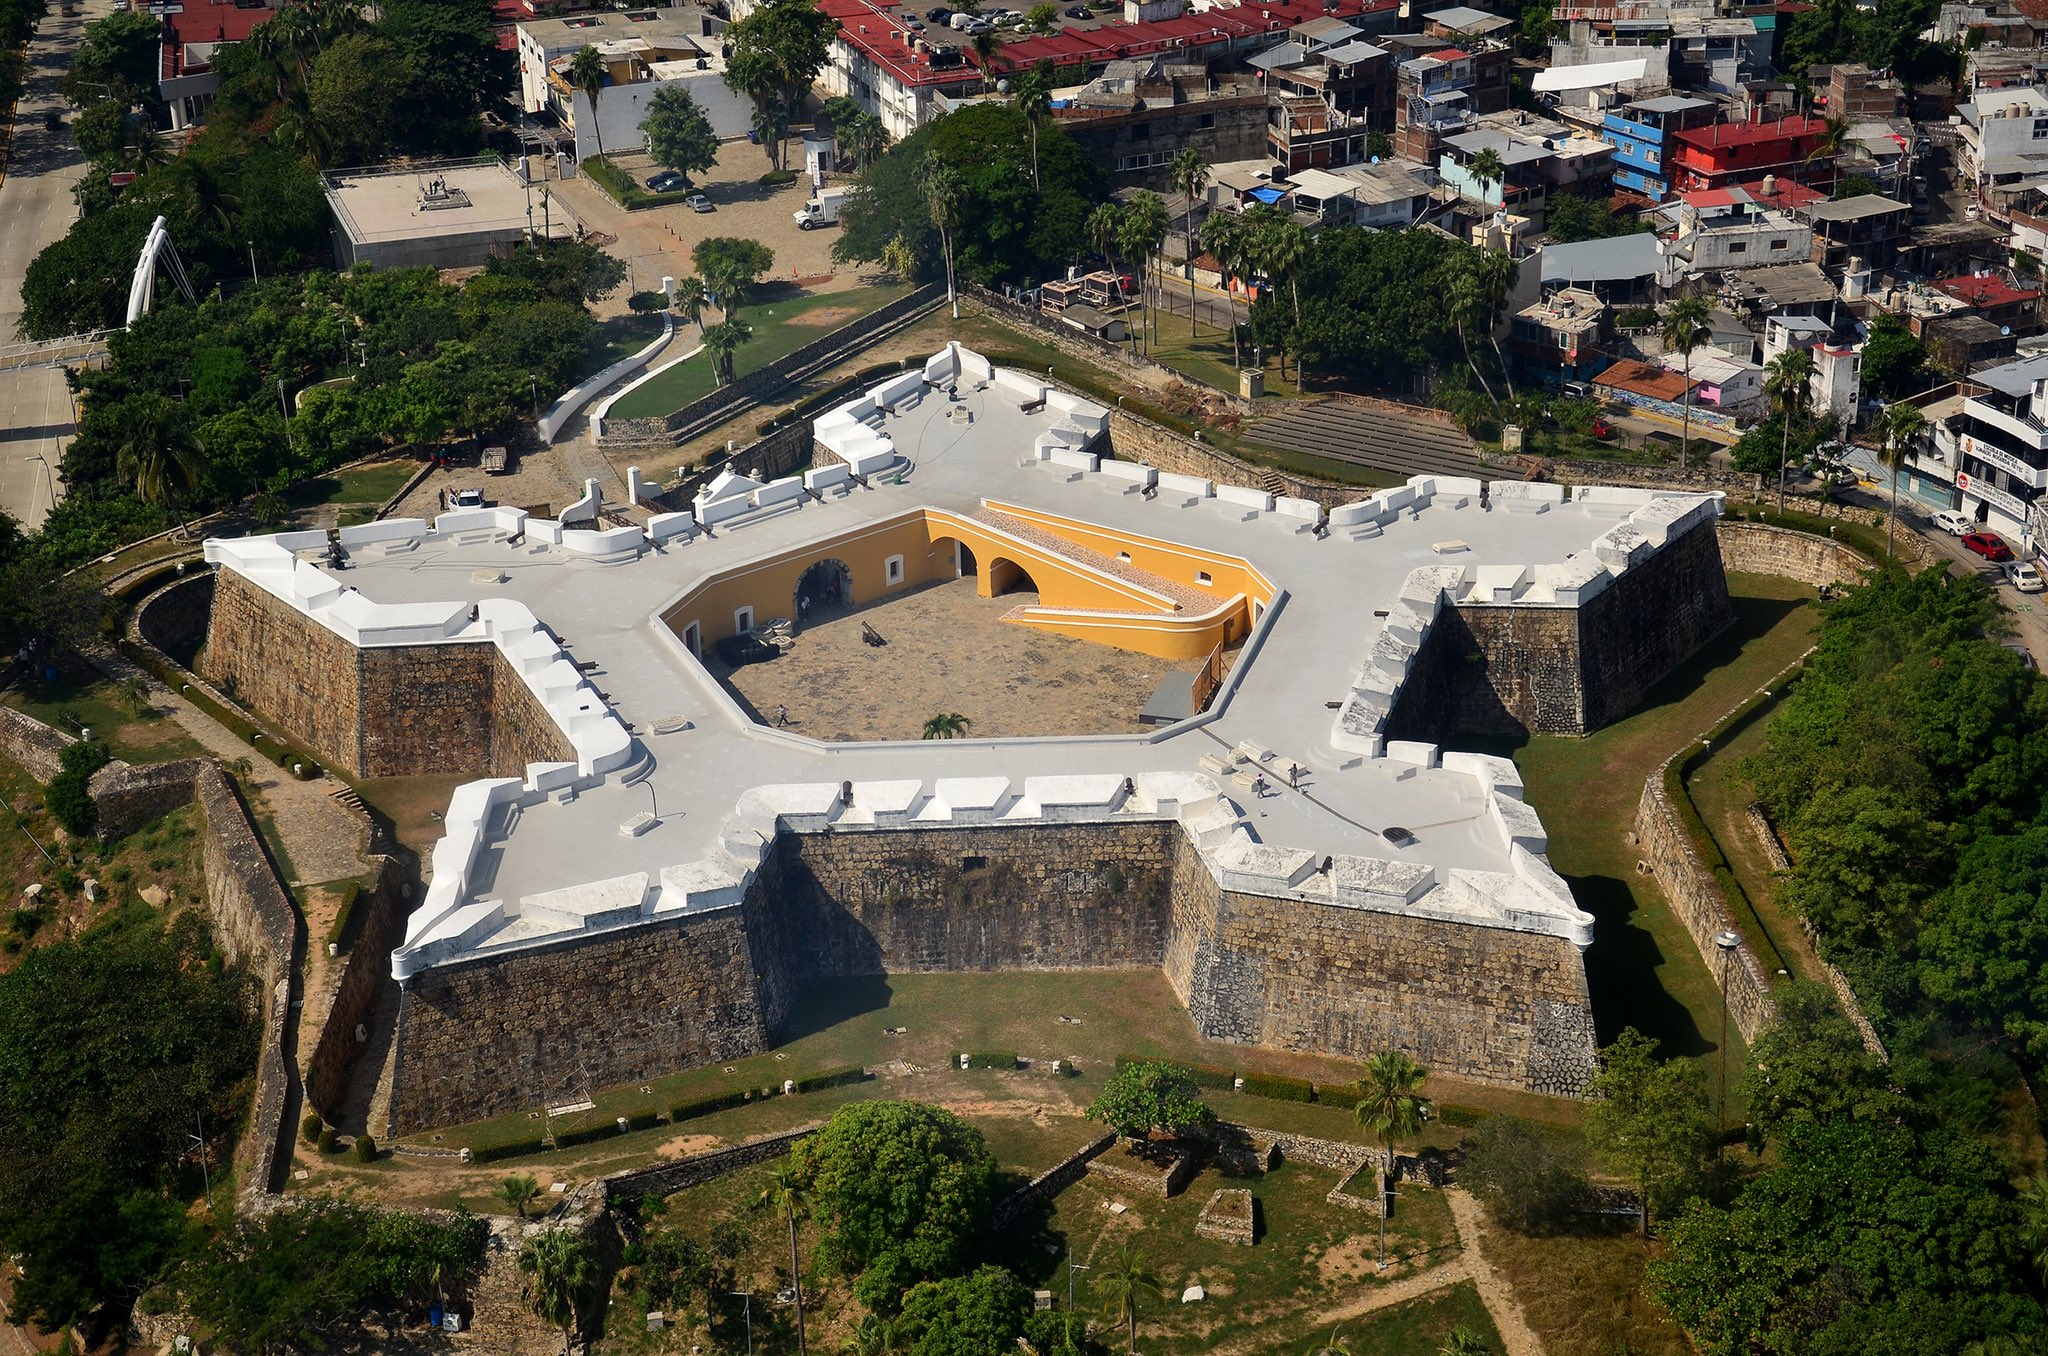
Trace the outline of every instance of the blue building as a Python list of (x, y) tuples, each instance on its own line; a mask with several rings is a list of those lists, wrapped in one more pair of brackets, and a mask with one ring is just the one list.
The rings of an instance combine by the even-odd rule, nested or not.
[(1714, 122), (1717, 107), (1712, 101), (1680, 95), (1669, 95), (1637, 101), (1605, 113), (1600, 136), (1614, 146), (1613, 179), (1615, 190), (1638, 194), (1652, 202), (1661, 202), (1672, 192), (1667, 165), (1670, 133)]

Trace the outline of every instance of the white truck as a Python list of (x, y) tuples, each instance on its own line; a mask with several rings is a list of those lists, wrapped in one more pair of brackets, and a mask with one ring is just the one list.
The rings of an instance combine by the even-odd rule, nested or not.
[(792, 216), (801, 230), (809, 230), (815, 227), (832, 225), (838, 222), (842, 205), (849, 190), (842, 188), (821, 189)]

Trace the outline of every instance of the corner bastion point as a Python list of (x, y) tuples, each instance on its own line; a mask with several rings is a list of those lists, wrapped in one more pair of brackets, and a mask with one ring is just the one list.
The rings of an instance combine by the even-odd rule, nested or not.
[[(390, 1133), (407, 1133), (765, 1049), (801, 985), (827, 975), (909, 970), (1158, 966), (1209, 1037), (1350, 1056), (1400, 1047), (1457, 1077), (1576, 1095), (1592, 1074), (1593, 1038), (1581, 960), (1593, 926), (1547, 860), (1545, 833), (1508, 759), (1439, 749), (1447, 735), (1589, 729), (1620, 713), (1731, 617), (1714, 531), (1721, 496), (1428, 477), (1330, 509), (1104, 457), (1110, 417), (1102, 407), (952, 345), (816, 421), (816, 469), (768, 483), (728, 470), (685, 511), (604, 527), (595, 484), (555, 522), (496, 507), (340, 529), (341, 565), (321, 530), (206, 542), (217, 576), (204, 665), (331, 763), (360, 775), (477, 773), (451, 796), (426, 888), (391, 962), (403, 993)], [(855, 603), (970, 573), (987, 594), (1026, 574), (1040, 595), (1005, 620), (1177, 659), (1242, 646), (1208, 710), (1142, 735), (827, 744), (754, 721), (698, 661), (705, 646), (797, 611), (793, 581), (825, 559), (842, 566)], [(993, 854), (1015, 866), (997, 887), (974, 874)]]

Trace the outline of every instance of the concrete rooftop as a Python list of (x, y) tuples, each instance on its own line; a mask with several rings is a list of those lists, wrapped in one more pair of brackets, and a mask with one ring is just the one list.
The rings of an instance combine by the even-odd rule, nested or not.
[[(816, 497), (732, 478), (717, 500), (638, 528), (581, 531), (498, 508), (345, 530), (353, 567), (335, 573), (320, 564), (321, 532), (208, 543), (208, 559), (240, 572), (360, 645), (495, 641), (577, 744), (577, 763), (532, 766), (527, 778), (468, 783), (455, 794), (429, 892), (412, 914), (399, 972), (734, 903), (777, 828), (861, 830), (912, 824), (1179, 819), (1227, 888), (1552, 933), (1589, 943), (1591, 923), (1543, 859), (1544, 838), (1509, 762), (1384, 740), (1384, 716), (1439, 604), (1574, 607), (1672, 537), (1718, 512), (1718, 497), (1523, 485), (1499, 481), (1485, 504), (1476, 482), (1427, 477), (1331, 511), (1319, 535), (1317, 506), (1096, 459), (1085, 451), (1107, 412), (954, 347), (819, 421), (817, 437), (851, 464), (808, 473)], [(968, 513), (991, 500), (1113, 529), (1244, 557), (1277, 589), (1209, 713), (1146, 735), (828, 744), (752, 722), (656, 616), (711, 577), (807, 543), (929, 508)], [(1269, 750), (1267, 797), (1245, 791), (1249, 768), (1216, 762)], [(1307, 770), (1300, 792), (1285, 786), (1290, 762)], [(1394, 824), (1415, 836), (1398, 848), (1382, 836)]]

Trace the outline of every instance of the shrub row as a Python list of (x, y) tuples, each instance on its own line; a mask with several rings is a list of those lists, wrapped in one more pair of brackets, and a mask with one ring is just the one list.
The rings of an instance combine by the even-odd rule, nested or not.
[(541, 1138), (534, 1137), (472, 1149), (472, 1163), (486, 1163), (509, 1158), (539, 1154), (545, 1150), (545, 1143)]
[(1244, 1090), (1247, 1094), (1278, 1100), (1306, 1103), (1315, 1100), (1315, 1087), (1309, 1080), (1281, 1075), (1249, 1074), (1244, 1077)]
[(854, 1065), (822, 1071), (797, 1080), (795, 1084), (797, 1093), (806, 1093), (863, 1081), (868, 1074), (863, 1066)]
[(669, 1110), (670, 1121), (678, 1123), (744, 1104), (752, 1098), (751, 1090), (734, 1089), (678, 1104)]
[(660, 1113), (653, 1111), (647, 1111), (632, 1115), (627, 1118), (627, 1128), (629, 1132), (648, 1129), (657, 1126), (661, 1120)]
[(343, 887), (333, 921), (327, 930), (325, 940), (330, 943), (337, 943), (346, 935), (362, 896), (361, 883), (352, 881)]
[(606, 1122), (601, 1124), (571, 1131), (557, 1132), (553, 1137), (557, 1150), (576, 1146), (608, 1137), (614, 1137), (619, 1133), (615, 1123)]
[(1018, 1066), (1018, 1057), (1016, 1051), (998, 1051), (996, 1052), (969, 1052), (968, 1058), (972, 1067), (982, 1069), (1012, 1070)]
[(624, 171), (602, 158), (593, 157), (582, 161), (582, 168), (589, 178), (626, 210), (630, 211), (682, 202), (694, 188), (662, 193), (649, 192)]

